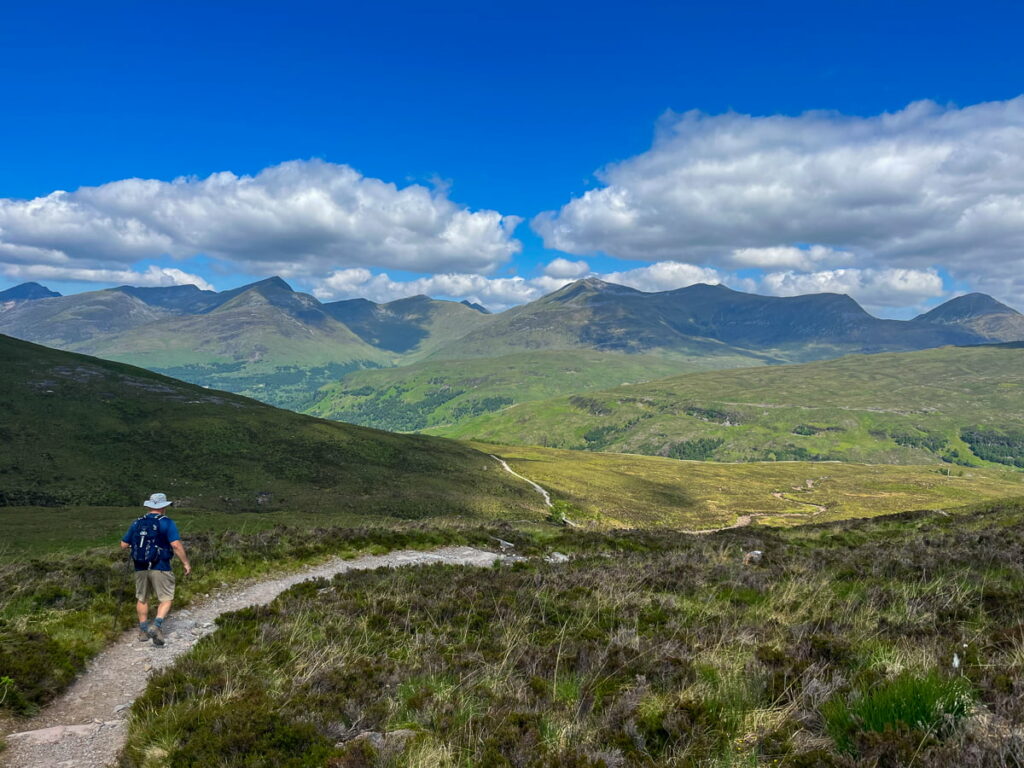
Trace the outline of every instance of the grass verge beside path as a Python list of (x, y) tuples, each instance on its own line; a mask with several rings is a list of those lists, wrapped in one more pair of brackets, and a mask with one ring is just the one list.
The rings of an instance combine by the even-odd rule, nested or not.
[[(127, 556), (113, 546), (73, 555), (51, 554), (34, 559), (18, 559), (0, 563), (0, 711), (28, 714), (55, 697), (71, 683), (89, 659), (134, 623), (134, 588)], [(393, 549), (428, 549), (449, 544), (494, 545), (493, 533), (483, 529), (431, 528), (410, 524), (403, 528), (302, 528), (281, 526), (246, 534), (235, 532), (194, 532), (184, 537), (194, 569), (192, 577), (179, 579), (175, 607), (181, 608), (198, 598), (242, 580), (265, 576), (276, 571), (291, 570), (334, 556), (354, 557), (360, 554), (382, 554)]]
[[(189, 765), (361, 768), (407, 766), (502, 766), (596, 768), (644, 766), (786, 766), (790, 767), (1009, 766), (1024, 762), (1024, 634), (1019, 607), (1024, 596), (1024, 503), (1001, 503), (953, 514), (917, 513), (788, 529), (750, 528), (695, 538), (669, 532), (563, 532), (549, 545), (577, 555), (570, 563), (527, 562), (481, 570), (440, 566), (360, 573), (295, 586), (267, 606), (224, 615), (215, 632), (153, 681), (134, 705), (122, 768)], [(744, 566), (743, 553), (755, 548), (766, 553), (760, 566)]]

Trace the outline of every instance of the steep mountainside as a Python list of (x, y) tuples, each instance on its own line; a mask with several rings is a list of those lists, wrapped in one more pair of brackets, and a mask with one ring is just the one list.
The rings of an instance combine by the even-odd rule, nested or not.
[(207, 306), (203, 313), (170, 317), (157, 324), (143, 326), (75, 347), (81, 351), (147, 368), (196, 383), (256, 397), (269, 403), (297, 409), (308, 403), (313, 391), (350, 371), (367, 366), (389, 365), (393, 356), (364, 342), (346, 326), (332, 318), (314, 298), (294, 291), (280, 279), (272, 279), (235, 291), (217, 295), (218, 301)]
[(307, 508), (412, 517), (443, 515), (486, 516), (519, 508), (523, 513), (540, 512), (539, 497), (528, 487), (496, 469), (491, 459), (460, 444), (435, 438), (396, 435), (295, 414), (231, 394), (208, 390), (134, 367), (55, 350), (0, 336), (0, 486), (0, 505), (136, 505), (155, 488), (194, 506), (241, 509)]
[(745, 355), (769, 361), (829, 358), (845, 353), (920, 349), (952, 344), (982, 343), (989, 340), (968, 329), (874, 318), (848, 296), (823, 294), (780, 298), (741, 293), (722, 286), (696, 285), (674, 291), (647, 293), (589, 278), (571, 284), (541, 299), (497, 316), (493, 322), (434, 352), (433, 359), (453, 359), (506, 354), (527, 349), (560, 349), (585, 348), (637, 353), (658, 350), (707, 355)]
[(379, 305), (363, 298), (324, 304), (322, 310), (346, 325), (368, 344), (404, 356), (406, 360), (415, 360), (489, 322), (489, 315), (463, 303), (435, 300), (423, 295), (419, 295)]
[(27, 282), (8, 289), (0, 291), (0, 304), (15, 301), (27, 301), (62, 296), (59, 292), (52, 291), (46, 287), (34, 282)]
[(1024, 315), (987, 295), (978, 293), (971, 293), (953, 299), (915, 318), (915, 322), (937, 324), (962, 328), (995, 340), (1006, 341), (1024, 341)]
[(910, 464), (944, 460), (954, 464), (978, 465), (987, 462), (1024, 467), (1024, 343), (847, 357), (831, 361), (683, 375), (648, 383), (513, 406), (497, 413), (482, 415), (458, 425), (427, 430), (432, 433), (497, 442), (648, 454), (687, 459), (748, 460), (840, 460)]

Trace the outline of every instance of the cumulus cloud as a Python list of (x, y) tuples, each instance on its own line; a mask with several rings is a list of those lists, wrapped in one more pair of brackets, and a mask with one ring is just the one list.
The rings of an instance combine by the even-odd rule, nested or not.
[(805, 270), (831, 264), (849, 263), (854, 258), (852, 254), (818, 245), (807, 248), (800, 248), (792, 246), (780, 246), (756, 248), (751, 247), (735, 249), (729, 254), (727, 261), (736, 267), (745, 268), (791, 268)]
[(403, 187), (361, 175), (351, 167), (318, 161), (294, 161), (267, 168), (253, 177), (220, 172), (205, 178), (181, 178), (168, 182), (149, 179), (127, 179), (69, 192), (59, 191), (31, 200), (0, 199), (0, 264), (73, 267), (91, 270), (116, 269), (144, 259), (167, 255), (183, 259), (201, 253), (227, 261), (252, 273), (282, 272), (295, 276), (322, 276), (343, 267), (380, 267), (424, 272), (460, 270), (486, 274), (509, 260), (522, 246), (512, 235), (520, 219), (490, 210), (472, 211), (449, 200), (446, 189), (414, 185)]
[(718, 284), (724, 281), (719, 272), (713, 269), (676, 262), (659, 262), (651, 265), (626, 271), (612, 272), (601, 276), (605, 281), (629, 286), (645, 292), (654, 292), (672, 290), (699, 283)]
[(581, 277), (589, 273), (590, 268), (586, 261), (573, 261), (559, 257), (551, 261), (544, 269), (544, 274), (554, 278), (573, 279)]
[(944, 295), (943, 280), (934, 270), (894, 269), (866, 269), (846, 268), (808, 273), (799, 273), (792, 271), (777, 272), (766, 274), (761, 281), (761, 290), (772, 295), (785, 296), (827, 292), (848, 294), (869, 308), (895, 308), (919, 305), (923, 302)]
[(312, 294), (324, 301), (352, 298), (367, 298), (374, 301), (383, 302), (420, 294), (456, 300), (466, 299), (483, 304), (493, 310), (502, 310), (514, 305), (529, 302), (572, 281), (544, 276), (530, 279), (520, 277), (490, 278), (477, 274), (453, 273), (433, 275), (405, 281), (395, 280), (385, 273), (375, 275), (364, 268), (351, 268), (336, 271), (316, 284)]
[(213, 286), (201, 277), (176, 268), (149, 266), (147, 270), (141, 272), (129, 269), (98, 269), (44, 265), (29, 265), (15, 264), (1, 267), (6, 276), (14, 280), (55, 280), (79, 282), (114, 283), (143, 287), (162, 287), (193, 284), (204, 290), (215, 290)]
[(533, 225), (548, 247), (579, 255), (601, 252), (624, 259), (685, 261), (709, 266), (762, 268), (818, 272), (840, 268), (873, 269), (878, 276), (888, 269), (947, 269), (956, 279), (999, 285), (1014, 280), (1019, 291), (1024, 264), (1024, 96), (1010, 100), (958, 108), (922, 101), (890, 114), (858, 118), (829, 112), (760, 117), (732, 113), (712, 116), (695, 111), (663, 118), (650, 151), (604, 169), (597, 175), (604, 185), (534, 219)]

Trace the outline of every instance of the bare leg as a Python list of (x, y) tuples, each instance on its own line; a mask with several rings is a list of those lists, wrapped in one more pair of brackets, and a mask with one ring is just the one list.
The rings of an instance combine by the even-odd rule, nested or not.
[(157, 618), (161, 619), (165, 619), (171, 609), (172, 605), (172, 601), (159, 602), (157, 613)]
[(137, 614), (139, 622), (142, 623), (147, 621), (148, 613), (148, 602), (138, 601), (137, 604)]

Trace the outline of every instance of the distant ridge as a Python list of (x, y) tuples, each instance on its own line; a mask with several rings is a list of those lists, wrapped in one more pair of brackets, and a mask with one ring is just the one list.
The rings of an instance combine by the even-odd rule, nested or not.
[(1024, 315), (1010, 307), (985, 294), (979, 293), (969, 293), (950, 300), (915, 318), (913, 322), (963, 328), (997, 341), (1024, 341)]
[(38, 283), (34, 282), (26, 282), (0, 292), (0, 303), (11, 301), (28, 301), (62, 296), (59, 292), (53, 291)]
[(478, 303), (472, 302), (468, 300), (463, 300), (459, 303), (484, 314), (491, 314), (490, 310)]
[(640, 354), (658, 350), (691, 356), (728, 355), (767, 358), (766, 362), (795, 361), (830, 358), (853, 352), (903, 351), (950, 345), (972, 345), (997, 340), (969, 328), (874, 318), (848, 295), (823, 293), (788, 297), (773, 297), (739, 292), (720, 285), (698, 284), (671, 291), (649, 293), (590, 277), (573, 282), (537, 300), (494, 316), (490, 323), (441, 348), (432, 356), (437, 359), (486, 357), (544, 349), (592, 349)]

